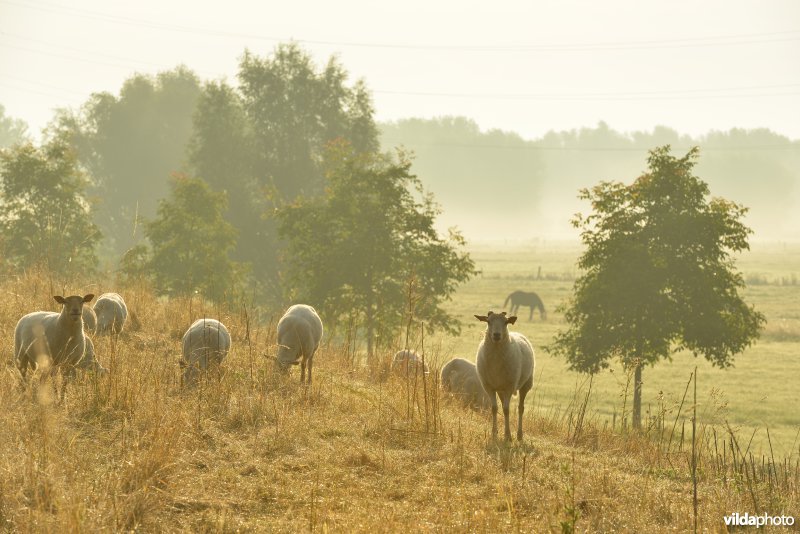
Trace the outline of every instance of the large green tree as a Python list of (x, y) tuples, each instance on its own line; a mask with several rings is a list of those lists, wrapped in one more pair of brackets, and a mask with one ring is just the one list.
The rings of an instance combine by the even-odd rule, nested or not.
[(67, 275), (94, 269), (97, 263), (95, 249), (101, 234), (92, 221), (90, 206), (86, 194), (88, 180), (78, 166), (74, 152), (65, 142), (56, 139), (41, 147), (23, 143), (0, 151), (0, 242), (2, 257), (14, 268), (21, 269), (37, 265)]
[(141, 235), (138, 219), (154, 217), (158, 201), (169, 193), (169, 173), (181, 170), (192, 131), (192, 118), (201, 89), (197, 76), (184, 66), (152, 76), (138, 74), (125, 81), (118, 96), (107, 92), (95, 93), (77, 113), (61, 112), (51, 129), (66, 137), (76, 147), (80, 161), (89, 171), (93, 179), (90, 193), (100, 199), (96, 220), (106, 235), (105, 251), (107, 255), (118, 256), (136, 243)]
[(246, 51), (241, 60), (238, 73), (239, 85), (235, 89), (223, 83), (209, 83), (204, 88), (194, 116), (194, 131), (189, 152), (189, 162), (193, 174), (206, 180), (215, 190), (228, 192), (230, 205), (226, 217), (239, 231), (238, 247), (233, 253), (236, 260), (252, 265), (253, 283), (261, 295), (279, 296), (281, 289), (277, 275), (280, 248), (274, 219), (268, 216), (276, 207), (301, 195), (318, 195), (322, 193), (324, 180), (321, 162), (325, 144), (337, 138), (347, 139), (359, 152), (377, 149), (377, 135), (370, 96), (362, 82), (347, 84), (347, 72), (333, 57), (320, 69), (308, 54), (295, 44), (282, 44), (264, 58)]
[(225, 193), (214, 192), (203, 180), (177, 174), (172, 180), (170, 197), (160, 200), (156, 219), (145, 223), (144, 232), (152, 247), (148, 255), (140, 255), (140, 249), (133, 249), (133, 253), (145, 261), (144, 267), (159, 291), (171, 295), (188, 295), (197, 291), (216, 301), (236, 296), (242, 268), (228, 257), (235, 246), (236, 230), (222, 218), (227, 202)]
[(291, 292), (289, 296), (319, 306), (330, 319), (356, 316), (366, 333), (368, 353), (373, 353), (376, 338), (385, 345), (392, 343), (400, 327), (410, 318), (424, 321), (429, 328), (457, 332), (460, 323), (442, 309), (442, 303), (451, 297), (458, 284), (469, 279), (475, 273), (473, 260), (462, 250), (463, 240), (458, 232), (452, 229), (447, 237), (438, 236), (434, 225), (438, 210), (430, 195), (425, 195), (417, 178), (410, 171), (411, 162), (402, 152), (396, 162), (387, 156), (369, 152), (357, 152), (345, 141), (330, 145), (325, 157), (326, 189), (324, 196), (302, 197), (278, 210), (279, 232), (287, 244), (284, 279)]
[(586, 249), (579, 261), (579, 267), (586, 272), (575, 282), (573, 297), (565, 307), (565, 317), (570, 329), (558, 333), (549, 350), (565, 357), (573, 370), (596, 372), (616, 357), (634, 373), (633, 423), (636, 428), (641, 424), (642, 369), (681, 350), (688, 350), (723, 368), (732, 365), (733, 358), (755, 340), (765, 320), (764, 316), (745, 303), (738, 292), (744, 285), (742, 276), (735, 268), (732, 254), (747, 249), (750, 231), (741, 221), (746, 211), (744, 207), (720, 198), (709, 199), (709, 187), (692, 173), (699, 153), (696, 147), (680, 158), (671, 155), (667, 145), (650, 151), (648, 159), (649, 170), (629, 185), (616, 182), (604, 182), (589, 190), (581, 190), (581, 198), (591, 202), (593, 212), (585, 217), (578, 215), (572, 222), (580, 230)]

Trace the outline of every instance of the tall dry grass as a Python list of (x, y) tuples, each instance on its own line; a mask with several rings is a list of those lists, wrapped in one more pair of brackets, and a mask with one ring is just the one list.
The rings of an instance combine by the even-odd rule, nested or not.
[[(142, 325), (119, 336), (94, 339), (99, 360), (111, 371), (107, 377), (84, 374), (68, 387), (64, 403), (57, 402), (50, 387), (33, 381), (21, 386), (16, 372), (7, 367), (0, 380), (0, 523), (5, 530), (27, 532), (96, 532), (111, 531), (200, 532), (396, 531), (520, 532), (575, 531), (638, 532), (691, 531), (695, 501), (699, 530), (721, 531), (723, 514), (746, 511), (798, 515), (799, 458), (754, 458), (747, 449), (746, 437), (703, 424), (703, 409), (698, 409), (694, 456), (684, 418), (696, 409), (687, 396), (681, 406), (660, 405), (642, 434), (621, 425), (611, 428), (592, 417), (590, 383), (578, 384), (571, 405), (548, 411), (526, 410), (526, 441), (508, 444), (491, 440), (489, 413), (466, 409), (440, 393), (436, 368), (450, 357), (439, 347), (422, 347), (434, 371), (429, 375), (391, 376), (379, 365), (362, 365), (353, 332), (328, 337), (315, 359), (315, 382), (312, 388), (301, 387), (296, 370), (287, 377), (273, 372), (275, 319), (247, 308), (219, 309), (194, 299), (159, 300), (143, 287), (121, 291)], [(233, 349), (219, 373), (211, 373), (192, 391), (181, 388), (179, 371), (180, 337), (194, 319), (204, 316), (218, 318), (232, 331)], [(14, 323), (22, 315), (35, 309), (53, 309), (51, 295), (60, 285), (39, 272), (1, 283), (0, 322), (3, 355), (9, 362)], [(85, 286), (66, 290), (73, 294), (96, 288)]]

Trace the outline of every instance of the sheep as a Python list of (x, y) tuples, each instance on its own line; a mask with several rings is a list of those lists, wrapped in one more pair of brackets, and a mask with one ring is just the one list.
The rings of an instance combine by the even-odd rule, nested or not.
[(180, 365), (183, 369), (183, 383), (188, 386), (194, 385), (201, 371), (205, 371), (211, 366), (218, 366), (226, 357), (231, 347), (231, 337), (226, 327), (220, 321), (213, 319), (203, 318), (197, 320), (188, 328), (183, 337), (182, 354)]
[(97, 318), (97, 328), (96, 330), (98, 334), (117, 334), (121, 333), (125, 325), (128, 315), (128, 310), (123, 298), (118, 293), (105, 293), (99, 296), (93, 308)]
[[(83, 316), (82, 311), (84, 304), (94, 299), (93, 293), (82, 296), (54, 296), (54, 300), (64, 306), (60, 313), (43, 311), (33, 312), (22, 317), (15, 326), (14, 341), (14, 361), (24, 380), (29, 367), (34, 368), (51, 365), (53, 369), (64, 368), (66, 376), (71, 376), (84, 357), (87, 344), (83, 329)], [(62, 400), (64, 393), (62, 389)]]
[(480, 381), (475, 364), (463, 358), (454, 358), (442, 367), (441, 374), (441, 385), (443, 389), (460, 398), (465, 404), (474, 408), (488, 408), (491, 403), (489, 396), (484, 389)]
[(323, 324), (314, 307), (302, 304), (297, 304), (288, 308), (279, 321), (277, 327), (277, 342), (279, 347), (275, 365), (282, 371), (287, 371), (290, 365), (301, 364), (301, 373), (300, 382), (305, 383), (306, 364), (308, 368), (308, 385), (312, 384), (312, 370), (314, 353), (318, 350), (323, 334)]
[(508, 325), (516, 322), (517, 316), (506, 317), (505, 311), (497, 315), (490, 310), (487, 316), (474, 315), (478, 320), (487, 323), (487, 328), (483, 339), (479, 345), (476, 358), (478, 376), (484, 389), (489, 395), (492, 408), (493, 423), (492, 434), (496, 439), (497, 433), (497, 395), (500, 394), (505, 422), (505, 439), (510, 442), (509, 408), (511, 396), (518, 391), (519, 395), (517, 440), (522, 440), (523, 434), (522, 426), (524, 409), (524, 401), (527, 394), (533, 387), (534, 357), (533, 347), (527, 338), (518, 332), (508, 332)]
[(429, 368), (423, 361), (421, 356), (414, 351), (408, 349), (404, 349), (397, 352), (394, 356), (391, 366), (391, 372), (395, 374), (399, 374), (403, 376), (407, 376), (417, 374), (429, 374)]
[(97, 317), (92, 307), (84, 306), (82, 310), (82, 315), (85, 333), (94, 334), (97, 329)]
[(108, 368), (103, 367), (97, 359), (93, 342), (88, 336), (85, 336), (86, 346), (84, 356), (76, 365), (77, 368), (87, 371), (92, 371), (100, 375), (104, 375), (108, 374)]

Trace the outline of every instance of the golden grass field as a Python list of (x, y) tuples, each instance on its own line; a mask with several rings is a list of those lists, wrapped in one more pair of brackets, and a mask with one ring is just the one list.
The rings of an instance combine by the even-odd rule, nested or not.
[[(26, 532), (418, 532), (636, 532), (691, 531), (693, 526), (693, 486), (691, 462), (691, 390), (679, 414), (677, 409), (695, 362), (687, 355), (645, 371), (644, 399), (656, 421), (641, 435), (622, 428), (624, 373), (617, 371), (596, 377), (588, 400), (584, 380), (539, 349), (534, 390), (529, 397), (524, 443), (491, 440), (489, 414), (466, 409), (439, 392), (436, 372), (421, 380), (384, 376), (379, 365), (363, 365), (338, 333), (329, 334), (315, 359), (313, 387), (300, 386), (296, 368), (288, 377), (273, 373), (274, 315), (241, 309), (217, 309), (194, 300), (158, 300), (144, 288), (120, 289), (142, 326), (117, 338), (94, 338), (99, 360), (112, 371), (104, 378), (84, 374), (68, 388), (64, 403), (55, 403), (51, 388), (33, 381), (23, 388), (11, 367), (2, 374), (0, 429), (0, 523), (4, 530)], [(724, 532), (723, 515), (738, 511), (800, 517), (800, 466), (796, 444), (798, 396), (791, 383), (798, 375), (797, 285), (756, 285), (746, 294), (771, 320), (763, 340), (741, 356), (734, 370), (715, 371), (699, 362), (697, 452), (698, 530)], [(473, 246), (481, 276), (461, 288), (449, 309), (464, 321), (462, 336), (425, 339), (425, 354), (434, 368), (454, 355), (473, 359), (482, 326), (471, 315), (499, 309), (507, 293), (518, 288), (539, 291), (550, 311), (547, 322), (523, 313), (519, 328), (541, 347), (563, 323), (554, 305), (569, 294), (578, 247), (543, 243), (535, 245)], [(219, 375), (211, 374), (195, 391), (181, 390), (178, 364), (181, 336), (194, 318), (218, 317), (230, 328), (234, 346)], [(26, 312), (55, 308), (51, 294), (117, 290), (113, 285), (77, 284), (36, 273), (1, 281), (0, 318), (1, 352), (9, 362), (15, 321)], [(800, 271), (800, 249), (755, 248), (740, 264), (743, 271), (772, 280)], [(773, 454), (756, 441), (769, 425)], [(726, 419), (735, 431), (733, 438), (723, 424)], [(748, 450), (752, 429), (758, 429)]]

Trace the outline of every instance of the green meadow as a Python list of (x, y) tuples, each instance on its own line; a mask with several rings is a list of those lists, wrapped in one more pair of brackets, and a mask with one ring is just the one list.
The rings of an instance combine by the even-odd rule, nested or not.
[[(800, 425), (800, 283), (800, 244), (756, 243), (737, 259), (737, 266), (749, 282), (743, 297), (767, 317), (768, 322), (759, 340), (735, 359), (734, 367), (726, 370), (716, 368), (702, 358), (684, 351), (643, 371), (643, 424), (660, 418), (669, 431), (675, 426), (675, 439), (679, 438), (684, 423), (688, 432), (691, 422), (692, 388), (680, 407), (692, 373), (697, 365), (698, 422), (714, 425), (720, 440), (728, 434), (727, 425), (735, 431), (743, 450), (749, 444), (754, 454), (770, 454), (770, 441), (775, 456), (787, 456), (798, 453)], [(477, 244), (470, 248), (480, 274), (459, 289), (448, 309), (462, 321), (462, 333), (458, 338), (440, 337), (427, 343), (433, 359), (441, 362), (453, 356), (461, 356), (474, 361), (476, 349), (483, 332), (481, 323), (471, 319), (473, 314), (502, 310), (506, 296), (516, 289), (538, 292), (547, 307), (547, 318), (543, 321), (537, 312), (529, 320), (529, 309), (521, 307), (515, 329), (529, 337), (537, 351), (534, 390), (527, 400), (532, 409), (566, 416), (575, 401), (582, 402), (589, 388), (588, 375), (570, 371), (563, 360), (550, 355), (541, 348), (551, 342), (556, 332), (567, 326), (557, 307), (570, 297), (573, 282), (579, 273), (575, 263), (581, 252), (580, 244), (563, 242), (531, 242), (523, 244)], [(593, 377), (587, 412), (600, 425), (622, 427), (624, 418), (629, 422), (632, 396), (631, 381), (620, 365), (615, 365)]]

